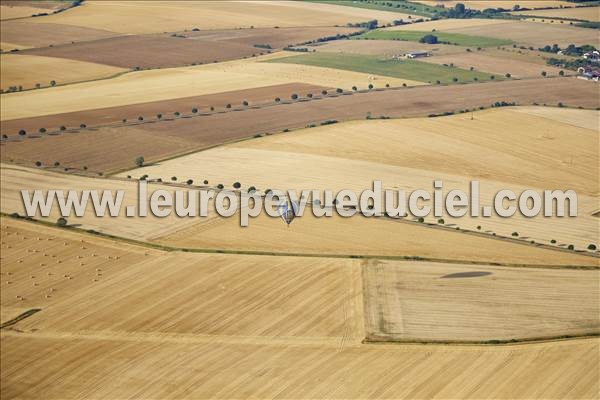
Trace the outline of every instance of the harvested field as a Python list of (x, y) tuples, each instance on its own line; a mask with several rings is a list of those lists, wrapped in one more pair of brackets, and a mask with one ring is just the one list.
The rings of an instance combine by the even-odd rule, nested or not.
[(280, 49), (292, 45), (299, 44), (324, 38), (338, 35), (345, 35), (356, 32), (363, 28), (335, 27), (313, 27), (307, 26), (302, 28), (294, 27), (266, 28), (240, 29), (210, 30), (202, 30), (197, 32), (191, 31), (185, 32), (182, 34), (191, 40), (198, 40), (215, 41), (223, 43), (232, 43), (250, 46), (253, 46), (258, 44), (271, 46), (274, 49)]
[(85, 331), (167, 335), (201, 335), (285, 338), (293, 342), (294, 338), (319, 341), (360, 340), (364, 337), (362, 291), (360, 263), (353, 260), (235, 255), (216, 255), (163, 252), (68, 232), (3, 218), (2, 307), (38, 307), (44, 311), (19, 323), (20, 329), (54, 332)]
[[(227, 187), (237, 181), (242, 183), (242, 190), (255, 185), (260, 191), (268, 188), (301, 190), (310, 189), (354, 190), (356, 194), (372, 186), (372, 180), (381, 180), (384, 189), (412, 190), (430, 187), (435, 179), (445, 181), (447, 191), (459, 188), (468, 193), (469, 180), (481, 180), (481, 205), (492, 205), (495, 193), (508, 187), (516, 193), (535, 187), (540, 193), (547, 188), (574, 189), (578, 195), (579, 218), (525, 218), (519, 214), (509, 219), (499, 217), (446, 219), (449, 226), (473, 230), (481, 224), (485, 231), (508, 237), (515, 231), (526, 239), (548, 244), (554, 239), (564, 246), (573, 243), (579, 250), (597, 242), (597, 221), (591, 215), (597, 208), (598, 178), (597, 129), (589, 130), (526, 114), (500, 110), (493, 110), (475, 114), (473, 121), (469, 115), (430, 119), (417, 119), (393, 121), (364, 121), (312, 129), (296, 133), (262, 138), (193, 154), (124, 173), (137, 177), (144, 175), (165, 180), (172, 176), (184, 176), (198, 182), (206, 179), (210, 182), (223, 184)], [(589, 122), (598, 120), (598, 112), (583, 111)], [(431, 215), (428, 221), (435, 223), (436, 219)], [(503, 141), (497, 140), (502, 133)]]
[(344, 53), (377, 56), (381, 56), (389, 58), (410, 52), (421, 51), (427, 51), (435, 55), (445, 55), (465, 52), (464, 48), (458, 46), (438, 44), (432, 45), (414, 42), (402, 41), (378, 40), (341, 40), (330, 42), (312, 47), (318, 52)]
[[(345, 34), (356, 31), (356, 28), (329, 27), (285, 28), (244, 29), (194, 32), (183, 32), (176, 35), (132, 35), (64, 45), (30, 50), (24, 53), (99, 63), (126, 68), (157, 68), (212, 63), (253, 56), (283, 48), (287, 46), (338, 34)], [(270, 45), (271, 49), (254, 47), (257, 45)]]
[(600, 7), (572, 7), (570, 8), (539, 10), (534, 11), (530, 10), (526, 11), (512, 12), (512, 14), (523, 16), (523, 15), (547, 18), (561, 18), (599, 22), (600, 20)]
[(373, 261), (365, 264), (363, 272), (366, 330), (367, 339), (373, 341), (479, 341), (529, 339), (567, 335), (581, 335), (600, 334), (600, 275), (595, 271), (573, 271), (549, 269), (526, 269), (486, 266), (470, 266), (447, 264), (402, 262), (381, 262)]
[(408, 18), (407, 14), (362, 9), (326, 4), (299, 2), (269, 1), (268, 5), (260, 1), (141, 1), (129, 2), (107, 1), (86, 1), (83, 5), (67, 12), (45, 18), (47, 22), (89, 27), (129, 34), (135, 34), (168, 31), (168, 32), (190, 30), (197, 28), (204, 30), (211, 29), (249, 28), (252, 26), (258, 28), (343, 25), (375, 19), (384, 24), (400, 18)]
[(508, 348), (492, 348), (488, 346), (456, 347), (397, 345), (308, 344), (304, 345), (256, 342), (251, 340), (186, 339), (126, 335), (26, 333), (2, 332), (2, 397), (59, 399), (132, 397), (180, 399), (185, 397), (226, 399), (247, 397), (262, 398), (355, 398), (368, 399), (397, 397), (406, 398), (527, 399), (593, 398), (598, 391), (598, 355), (600, 341), (596, 339), (512, 346)]
[[(106, 81), (84, 83), (57, 88), (20, 93), (12, 93), (4, 97), (1, 118), (3, 120), (34, 117), (108, 107), (123, 106), (148, 102), (219, 93), (228, 91), (248, 89), (288, 83), (303, 83), (317, 86), (332, 87), (341, 87), (348, 90), (354, 85), (365, 87), (371, 82), (377, 87), (384, 87), (386, 83), (394, 87), (406, 84), (411, 86), (422, 84), (404, 79), (397, 79), (364, 73), (290, 64), (276, 64), (257, 62), (263, 60), (270, 60), (288, 55), (288, 53), (280, 53), (255, 58), (251, 60), (241, 60), (201, 66), (134, 72)], [(22, 108), (23, 102), (27, 102), (30, 107)], [(244, 99), (240, 98), (236, 101), (241, 104)]]
[[(598, 259), (570, 252), (562, 252), (504, 240), (494, 239), (488, 235), (473, 235), (456, 231), (451, 227), (444, 229), (436, 228), (421, 224), (380, 218), (352, 217), (315, 218), (308, 212), (288, 229), (279, 218), (270, 218), (264, 215), (251, 221), (249, 228), (239, 228), (239, 215), (228, 218), (217, 218), (212, 210), (205, 218), (178, 218), (174, 214), (166, 218), (125, 218), (125, 206), (136, 204), (137, 187), (134, 182), (77, 177), (32, 170), (2, 167), (1, 212), (24, 214), (20, 190), (44, 190), (68, 188), (74, 190), (125, 190), (121, 215), (117, 218), (94, 218), (91, 203), (84, 217), (68, 217), (69, 223), (78, 225), (82, 229), (92, 229), (96, 231), (121, 237), (148, 241), (178, 247), (272, 252), (283, 253), (344, 255), (366, 254), (376, 256), (416, 256), (429, 258), (489, 262), (501, 262), (522, 264), (577, 265), (596, 266)], [(54, 205), (48, 218), (41, 218), (53, 223), (59, 217), (58, 206)], [(150, 189), (168, 189), (163, 185), (152, 185)], [(442, 242), (451, 244), (451, 250), (438, 245)], [(177, 177), (182, 182), (187, 175)], [(282, 233), (286, 239), (282, 242)]]
[[(503, 263), (526, 265), (568, 265), (597, 266), (599, 260), (595, 257), (533, 246), (525, 243), (497, 239), (489, 235), (477, 235), (456, 231), (453, 227), (441, 228), (413, 222), (383, 218), (368, 218), (357, 215), (350, 218), (344, 218), (335, 214), (331, 217), (316, 218), (307, 209), (305, 214), (297, 219), (287, 228), (280, 218), (271, 218), (263, 214), (250, 220), (248, 228), (240, 228), (239, 214), (228, 218), (206, 218), (193, 225), (153, 239), (154, 243), (178, 247), (210, 249), (229, 249), (238, 251), (257, 251), (280, 254), (298, 254), (355, 256), (362, 255), (377, 257), (417, 257), (440, 260), (455, 260), (464, 262)], [(462, 226), (469, 223), (465, 218), (459, 222)]]
[[(117, 36), (118, 34), (109, 31), (85, 27), (42, 22), (52, 17), (46, 17), (39, 19), (35, 19), (4, 21), (0, 22), (0, 30), (2, 33), (2, 42), (16, 44), (23, 47), (45, 47), (53, 45), (99, 39)], [(2, 45), (3, 50), (10, 50), (10, 46)]]
[[(467, 2), (463, 2), (470, 9), (483, 10), (487, 8), (502, 8), (510, 10), (515, 5), (512, 3), (505, 0), (468, 0)], [(574, 3), (563, 0), (524, 0), (517, 3), (523, 8), (532, 8), (530, 9), (553, 7), (573, 7)], [(414, 0), (417, 2), (431, 6), (435, 6), (442, 3), (446, 8), (450, 7), (454, 7), (457, 3), (461, 3), (461, 0)]]
[[(155, 135), (158, 140), (136, 144), (135, 136), (130, 134), (127, 154), (121, 151), (123, 140), (128, 140), (126, 128), (116, 128), (109, 136), (103, 128), (95, 131), (85, 131), (57, 136), (47, 136), (34, 140), (17, 141), (11, 140), (1, 143), (2, 160), (21, 162), (31, 165), (37, 160), (47, 163), (74, 159), (73, 151), (79, 152), (86, 145), (86, 163), (92, 170), (106, 172), (128, 168), (135, 157), (152, 152), (148, 143), (156, 144), (162, 153), (173, 152), (164, 140), (167, 136), (171, 138), (186, 138), (198, 142), (198, 146), (189, 146), (188, 151), (233, 140), (290, 128), (302, 128), (309, 124), (316, 124), (329, 119), (343, 120), (354, 119), (364, 119), (368, 111), (375, 117), (382, 115), (397, 117), (425, 116), (434, 113), (489, 105), (498, 101), (515, 101), (522, 105), (529, 105), (533, 102), (555, 104), (562, 102), (567, 105), (594, 108), (599, 105), (595, 86), (582, 80), (570, 78), (551, 78), (449, 86), (427, 86), (408, 89), (377, 91), (269, 107), (190, 118), (185, 118), (157, 123), (147, 123), (142, 126), (147, 134)], [(93, 147), (81, 143), (80, 138), (84, 135), (108, 138), (94, 142)], [(118, 148), (120, 157), (112, 157)], [(157, 159), (146, 157), (148, 163)], [(11, 128), (7, 133), (15, 136)], [(112, 138), (121, 138), (113, 143)], [(63, 123), (57, 121), (55, 126)]]
[[(459, 82), (471, 82), (475, 80), (484, 81), (489, 79), (491, 75), (452, 67), (430, 64), (424, 64), (419, 61), (406, 59), (382, 59), (377, 57), (353, 54), (335, 54), (322, 52), (317, 53), (274, 59), (272, 63), (289, 63), (353, 71), (390, 77), (410, 80), (409, 85), (414, 86), (416, 82), (428, 82), (433, 83), (437, 82), (453, 84), (455, 78)], [(358, 88), (365, 89), (358, 84)]]
[(65, 1), (31, 1), (9, 0), (0, 1), (0, 20), (4, 20), (30, 17), (33, 15), (52, 12), (61, 8), (65, 8), (71, 4)]
[[(68, 127), (75, 128), (84, 122), (89, 126), (122, 125), (122, 120), (126, 118), (129, 122), (129, 126), (139, 124), (138, 117), (143, 116), (145, 120), (156, 120), (156, 115), (160, 113), (167, 119), (174, 118), (174, 112), (181, 112), (183, 116), (192, 115), (192, 109), (197, 108), (200, 113), (210, 112), (210, 106), (219, 111), (226, 110), (226, 104), (232, 104), (239, 108), (241, 99), (247, 100), (251, 104), (273, 104), (275, 98), (288, 99), (294, 93), (304, 96), (309, 93), (319, 94), (323, 90), (331, 90), (331, 87), (326, 87), (297, 83), (290, 83), (243, 90), (229, 91), (214, 94), (179, 98), (168, 100), (89, 110), (60, 114), (5, 121), (0, 122), (0, 129), (3, 134), (14, 135), (21, 129), (34, 134), (43, 127), (49, 130), (57, 130), (62, 125)], [(213, 145), (214, 141), (209, 141), (204, 143)], [(125, 131), (123, 136), (129, 136)], [(135, 140), (131, 136), (128, 140)], [(144, 129), (144, 125), (138, 128)]]
[(43, 87), (49, 87), (51, 81), (55, 81), (58, 85), (68, 83), (107, 78), (126, 71), (125, 69), (105, 65), (59, 58), (26, 55), (2, 54), (0, 58), (1, 73), (0, 86), (5, 91), (11, 86), (21, 86), (25, 89), (35, 88), (37, 84)]
[[(438, 64), (452, 64), (457, 67), (468, 70), (472, 67), (477, 71), (483, 71), (504, 76), (509, 72), (513, 78), (530, 78), (539, 77), (543, 70), (552, 76), (558, 76), (561, 69), (549, 66), (544, 64), (541, 58), (536, 59), (532, 57), (507, 57), (508, 52), (499, 50), (489, 50), (467, 53), (458, 53), (421, 58), (420, 61)], [(567, 74), (573, 74), (575, 73), (567, 70)]]
[[(125, 206), (137, 204), (137, 183), (124, 180), (110, 180), (60, 174), (39, 170), (8, 167), (3, 164), (1, 169), (2, 185), (1, 196), (2, 200), (1, 211), (7, 214), (18, 213), (24, 216), (25, 212), (21, 197), (20, 190), (88, 190), (115, 190), (122, 190), (124, 194), (123, 204), (119, 217), (112, 218), (108, 217), (95, 217), (91, 202), (87, 204), (86, 212), (83, 217), (72, 216), (68, 218), (70, 224), (80, 228), (137, 240), (144, 240), (157, 235), (166, 234), (175, 229), (181, 229), (197, 221), (191, 218), (187, 219), (181, 219), (174, 216), (170, 218), (158, 218), (151, 216), (143, 218), (125, 218)], [(38, 212), (37, 217), (54, 224), (60, 216), (58, 205), (54, 205), (48, 218), (41, 217)], [(116, 220), (120, 220), (119, 224), (115, 224)]]
[(418, 24), (401, 26), (390, 28), (391, 30), (414, 31), (430, 31), (435, 28), (437, 32), (454, 33), (476, 36), (484, 36), (511, 40), (520, 45), (531, 46), (538, 48), (550, 44), (557, 44), (562, 47), (571, 44), (579, 45), (588, 44), (597, 44), (597, 30), (566, 25), (543, 24), (527, 21), (495, 20), (448, 20), (430, 21)]

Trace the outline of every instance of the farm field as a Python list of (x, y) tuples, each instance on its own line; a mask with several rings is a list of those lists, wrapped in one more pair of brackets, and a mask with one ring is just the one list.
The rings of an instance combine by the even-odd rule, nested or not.
[(544, 10), (533, 10), (512, 12), (512, 14), (521, 16), (525, 15), (546, 18), (563, 18), (577, 20), (593, 21), (598, 22), (600, 21), (600, 7), (578, 7), (576, 8), (550, 9)]
[(20, 18), (30, 17), (35, 14), (46, 13), (52, 12), (59, 9), (67, 7), (69, 3), (65, 1), (32, 1), (10, 0), (6, 0), (1, 2), (0, 3), (0, 20), (6, 20)]
[[(466, 53), (458, 53), (443, 55), (439, 55), (435, 54), (431, 57), (423, 57), (420, 61), (437, 64), (452, 64), (456, 67), (469, 70), (472, 66), (477, 71), (484, 71), (502, 76), (510, 72), (512, 78), (522, 79), (539, 77), (543, 71), (552, 76), (557, 76), (562, 69), (545, 65), (542, 59), (531, 57), (510, 54), (506, 51), (489, 49), (491, 50)], [(573, 75), (574, 71), (562, 71), (567, 75)]]
[(37, 84), (46, 87), (50, 86), (50, 82), (54, 81), (59, 85), (68, 83), (106, 78), (112, 77), (127, 70), (100, 64), (58, 58), (29, 55), (24, 55), (2, 54), (0, 59), (1, 63), (1, 70), (0, 87), (5, 91), (11, 86), (21, 86), (25, 89), (35, 88)]
[[(280, 396), (290, 398), (380, 398), (385, 396), (490, 399), (501, 397), (516, 399), (592, 398), (598, 389), (597, 355), (600, 341), (596, 339), (492, 348), (488, 346), (461, 347), (377, 345), (368, 347), (344, 346), (225, 343), (213, 340), (208, 343), (183, 343), (173, 340), (160, 341), (128, 336), (121, 338), (88, 337), (84, 334), (65, 335), (19, 334), (2, 332), (2, 344), (5, 349), (1, 376), (5, 384), (2, 388), (3, 397), (37, 398), (42, 393), (48, 399), (87, 397), (148, 397), (179, 398), (183, 397), (228, 399), (249, 396), (268, 398)], [(30, 376), (28, 385), (19, 384), (25, 376)], [(30, 354), (26, 359), (21, 355)]]
[[(162, 68), (211, 63), (249, 57), (273, 51), (290, 45), (318, 39), (324, 37), (355, 32), (356, 28), (327, 27), (302, 28), (276, 28), (187, 32), (172, 34), (130, 35), (29, 50), (22, 53), (85, 61), (126, 68)], [(259, 48), (254, 45), (269, 45), (271, 49)]]
[[(532, 8), (530, 9), (553, 7), (573, 7), (574, 3), (563, 0), (526, 0), (517, 2), (521, 8)], [(487, 8), (500, 8), (511, 9), (515, 5), (505, 0), (468, 0), (466, 4), (468, 8), (479, 10), (483, 10)], [(443, 4), (446, 8), (453, 7), (458, 3), (463, 2), (460, 0), (415, 0), (415, 2), (432, 6)]]
[(382, 29), (367, 32), (359, 37), (368, 40), (372, 39), (377, 40), (394, 40), (418, 42), (427, 35), (432, 34), (436, 36), (441, 43), (461, 46), (474, 47), (493, 47), (512, 44), (512, 40), (501, 39), (490, 37), (466, 35), (458, 33), (439, 32), (435, 32), (411, 30), (406, 31), (400, 30), (395, 30)]
[(599, 274), (595, 271), (575, 271), (540, 269), (525, 269), (485, 266), (473, 266), (427, 263), (372, 261), (363, 266), (366, 331), (367, 341), (476, 341), (530, 339), (566, 335), (586, 335), (600, 333)]
[(541, 24), (536, 22), (503, 20), (482, 20), (472, 19), (470, 20), (446, 20), (430, 21), (419, 24), (414, 24), (388, 28), (390, 30), (431, 32), (434, 28), (437, 34), (446, 33), (454, 34), (454, 33), (472, 36), (483, 36), (514, 41), (517, 45), (532, 46), (537, 48), (556, 43), (560, 46), (589, 44), (598, 42), (596, 30), (565, 25)]
[[(253, 58), (252, 60), (240, 60), (200, 66), (133, 72), (104, 82), (89, 82), (46, 90), (39, 90), (21, 93), (11, 93), (3, 99), (1, 120), (7, 120), (127, 105), (185, 97), (212, 94), (228, 91), (248, 89), (288, 83), (301, 83), (329, 87), (341, 87), (348, 90), (355, 84), (366, 86), (372, 82), (378, 87), (384, 87), (387, 82), (393, 87), (401, 86), (405, 83), (412, 86), (422, 84), (405, 79), (397, 79), (357, 72), (288, 64), (274, 64), (258, 62), (288, 56), (286, 52)], [(21, 105), (25, 101), (32, 107), (24, 109)], [(240, 103), (245, 99), (238, 99)]]
[(81, 26), (75, 26), (66, 24), (48, 23), (39, 21), (47, 21), (48, 17), (40, 19), (12, 20), (0, 22), (0, 30), (2, 33), (2, 43), (1, 47), (3, 51), (8, 51), (13, 49), (10, 44), (16, 44), (19, 48), (46, 47), (53, 45), (99, 39), (117, 36), (120, 34), (109, 31)]
[[(534, 102), (552, 104), (562, 102), (571, 106), (594, 108), (598, 106), (595, 87), (579, 79), (567, 78), (517, 80), (469, 85), (429, 86), (401, 89), (411, 96), (401, 96), (397, 90), (376, 91), (299, 102), (236, 112), (228, 112), (192, 118), (181, 118), (158, 123), (150, 122), (143, 124), (144, 134), (134, 126), (102, 128), (70, 132), (57, 136), (48, 135), (32, 140), (21, 141), (16, 134), (23, 124), (2, 124), (2, 133), (10, 134), (10, 140), (4, 142), (0, 148), (3, 159), (10, 160), (30, 166), (41, 160), (45, 166), (58, 161), (63, 165), (80, 168), (85, 164), (93, 171), (107, 173), (131, 168), (134, 159), (143, 153), (149, 163), (166, 157), (260, 134), (279, 132), (285, 129), (301, 128), (330, 119), (345, 120), (364, 119), (369, 111), (373, 116), (406, 117), (421, 116), (466, 108), (470, 109), (488, 105), (498, 101), (514, 101), (522, 105), (530, 105)], [(37, 123), (38, 119), (31, 120), (36, 131), (43, 126), (51, 130), (65, 123), (58, 116), (45, 126)], [(183, 151), (179, 145), (181, 137), (187, 140), (187, 151)], [(152, 140), (152, 136), (160, 138), (160, 144)], [(81, 118), (76, 125), (87, 119)], [(149, 147), (148, 143), (157, 144)]]
[(321, 3), (272, 1), (267, 5), (260, 1), (236, 1), (232, 2), (210, 1), (143, 1), (129, 2), (107, 1), (86, 1), (83, 5), (68, 12), (50, 16), (44, 20), (50, 23), (64, 24), (112, 31), (127, 34), (136, 34), (169, 31), (170, 32), (188, 30), (195, 28), (206, 29), (261, 28), (311, 26), (325, 26), (342, 25), (376, 19), (382, 23), (387, 23), (399, 18), (408, 18), (404, 14), (373, 10), (367, 10)]
[(475, 80), (484, 81), (490, 78), (489, 74), (450, 67), (422, 63), (414, 60), (382, 59), (370, 56), (351, 54), (340, 54), (314, 53), (316, 54), (294, 56), (286, 58), (279, 58), (269, 61), (275, 63), (288, 63), (355, 71), (365, 73), (369, 73), (420, 82), (431, 82), (452, 83), (455, 78), (460, 82), (471, 82)]
[(430, 45), (416, 42), (402, 41), (378, 40), (350, 40), (334, 41), (318, 45), (310, 48), (320, 52), (344, 53), (386, 57), (389, 58), (410, 52), (419, 51), (426, 51), (436, 55), (443, 55), (460, 53), (465, 52), (465, 48), (457, 46), (440, 44)]
[[(506, 110), (491, 110), (472, 114), (468, 114), (432, 119), (412, 119), (393, 121), (365, 121), (309, 129), (294, 133), (267, 137), (193, 154), (120, 174), (138, 177), (144, 174), (165, 180), (182, 174), (196, 181), (208, 180), (216, 183), (241, 182), (243, 189), (253, 185), (259, 189), (351, 189), (358, 192), (370, 187), (372, 179), (380, 179), (384, 188), (416, 189), (430, 185), (433, 180), (441, 179), (447, 182), (466, 182), (470, 179), (481, 179), (481, 198), (490, 201), (498, 190), (509, 187), (516, 192), (535, 187), (541, 190), (553, 186), (577, 190), (580, 214), (578, 219), (563, 219), (523, 218), (517, 215), (510, 219), (492, 218), (484, 220), (485, 228), (508, 237), (515, 231), (537, 242), (548, 243), (553, 238), (563, 243), (572, 242), (580, 249), (597, 240), (597, 221), (591, 215), (596, 209), (598, 155), (595, 151), (599, 143), (594, 129), (580, 128), (569, 123), (557, 124), (558, 120)], [(557, 110), (555, 114), (564, 115), (564, 120), (580, 118), (585, 126), (597, 125), (598, 115), (597, 111)], [(461, 227), (473, 230), (483, 221), (464, 217), (460, 220)], [(365, 147), (365, 136), (370, 132), (377, 132), (377, 139), (368, 138), (369, 146)], [(556, 238), (543, 237), (551, 224)], [(504, 131), (506, 142), (499, 142), (495, 136)], [(316, 179), (319, 170), (327, 170), (328, 174)], [(541, 154), (554, 154), (552, 161)], [(519, 150), (514, 149), (514, 143), (520, 143)]]
[[(600, 100), (594, 58), (574, 53), (599, 48), (597, 7), (578, 7), (577, 0), (351, 0), (0, 0), (0, 373), (1, 400), (183, 399), (421, 399), (517, 400), (596, 399), (600, 390), (600, 207)], [(503, 8), (496, 15), (449, 9), (462, 2), (469, 9)], [(552, 46), (586, 46), (564, 55), (540, 48)], [(296, 191), (274, 202), (266, 195), (273, 190)], [(420, 43), (425, 35), (436, 35), (437, 44)], [(352, 195), (367, 201), (365, 216)]]

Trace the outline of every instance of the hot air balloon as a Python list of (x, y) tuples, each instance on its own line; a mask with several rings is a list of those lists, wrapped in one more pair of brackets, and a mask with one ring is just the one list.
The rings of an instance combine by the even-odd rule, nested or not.
[(289, 228), (289, 226), (296, 216), (298, 207), (295, 202), (291, 201), (285, 200), (278, 205), (278, 212), (280, 216), (286, 224)]

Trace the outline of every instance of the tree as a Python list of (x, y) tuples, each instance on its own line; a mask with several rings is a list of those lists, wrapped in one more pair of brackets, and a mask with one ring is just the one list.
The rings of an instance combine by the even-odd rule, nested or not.
[(222, 190), (223, 188), (224, 190), (224, 185), (223, 184), (219, 184), (218, 183), (217, 188)]
[(282, 100), (278, 97), (277, 97), (273, 100), (277, 103), (278, 103)]
[(495, 76), (493, 75), (491, 75), (490, 78), (491, 80), (495, 80)]
[(550, 242), (553, 244), (556, 244), (558, 242), (554, 239), (553, 238)]
[(50, 84), (52, 87), (56, 86), (56, 81), (55, 80), (51, 80), (50, 83)]
[(191, 112), (195, 114), (199, 111), (198, 110), (197, 108), (192, 108)]
[(174, 111), (174, 116), (177, 117), (179, 117), (181, 115), (180, 112), (176, 111), (175, 113)]
[(568, 245), (568, 247), (569, 250), (574, 250), (575, 248), (576, 247), (572, 244)]
[(135, 159), (135, 165), (138, 167), (143, 167), (145, 162), (145, 160), (143, 156), (140, 156)]
[(423, 36), (419, 41), (420, 43), (433, 44), (437, 44), (438, 42), (438, 37), (434, 35), (430, 34)]
[(67, 226), (67, 219), (63, 217), (61, 217), (57, 219), (56, 224), (59, 227), (63, 227)]
[(236, 189), (240, 189), (241, 187), (241, 183), (239, 182), (235, 182), (233, 185), (234, 188)]
[(252, 193), (256, 192), (256, 188), (254, 186), (250, 186), (248, 189), (248, 193)]
[(40, 161), (36, 161), (35, 164), (35, 166), (40, 167), (42, 166), (42, 162)]
[(64, 126), (60, 126), (60, 131), (65, 131), (67, 129), (66, 126), (62, 125)]
[(87, 166), (83, 166), (83, 170), (86, 171), (88, 170), (88, 167)]
[(424, 218), (423, 217), (419, 217), (418, 220), (418, 222), (423, 223), (424, 222)]
[(204, 180), (203, 182), (206, 186), (209, 182), (208, 180)]
[(243, 102), (243, 106), (248, 106), (249, 105), (248, 101), (244, 100)]
[(87, 125), (82, 123), (81, 125), (80, 123), (80, 128), (83, 129), (87, 127)]
[(588, 250), (596, 250), (597, 248), (598, 247), (594, 244), (589, 244), (587, 247)]
[(23, 137), (24, 136), (26, 135), (26, 131), (22, 129), (20, 131), (19, 129), (18, 135)]
[(510, 73), (506, 73), (505, 77), (507, 78), (511, 78), (511, 74)]
[(313, 94), (312, 93), (308, 93), (306, 96), (308, 97), (306, 98), (311, 98), (312, 99), (313, 98)]
[(437, 220), (438, 224), (443, 224), (445, 223), (444, 219), (441, 218)]
[(171, 177), (171, 181), (177, 181), (177, 177), (176, 176), (172, 176), (174, 177)]
[(143, 121), (144, 120), (143, 116), (139, 116), (138, 119), (138, 121)]
[(322, 90), (321, 94), (324, 96), (326, 96), (328, 93), (328, 91), (326, 90)]
[(546, 71), (542, 71), (541, 74), (541, 76), (546, 77), (547, 76), (547, 72)]
[(191, 179), (189, 179), (185, 182), (189, 185), (192, 185), (193, 184), (193, 180)]
[(43, 134), (47, 132), (46, 128), (40, 128), (39, 131), (40, 134)]
[(231, 104), (227, 104), (226, 107), (228, 109), (230, 109), (232, 107)]
[(353, 86), (352, 89), (353, 91), (357, 91), (357, 87), (355, 86)]
[(519, 233), (517, 232), (513, 232), (511, 235), (514, 237), (518, 237), (519, 235)]
[(565, 74), (566, 73), (562, 70), (559, 71), (559, 76), (564, 76)]
[(8, 139), (8, 135), (4, 134), (2, 136), (3, 139)]
[(297, 100), (298, 99), (298, 95), (294, 93), (294, 94), (291, 95), (291, 99), (293, 100)]
[(462, 3), (457, 3), (455, 6), (455, 11), (459, 14), (464, 14), (466, 9), (465, 5)]
[(453, 82), (458, 82), (458, 78), (456, 77), (454, 77), (452, 78)]
[(56, 167), (60, 166), (60, 162), (56, 161), (55, 163), (54, 161), (54, 167)]
[(339, 88), (337, 88), (336, 91), (336, 93), (340, 94), (343, 93), (343, 89)]
[(369, 84), (368, 87), (369, 90), (372, 90), (374, 88), (373, 84)]

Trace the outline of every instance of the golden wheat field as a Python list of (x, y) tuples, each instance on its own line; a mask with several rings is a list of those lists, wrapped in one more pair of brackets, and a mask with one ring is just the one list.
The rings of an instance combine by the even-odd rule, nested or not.
[[(522, 15), (533, 16), (552, 19), (553, 18), (561, 18), (578, 20), (593, 21), (597, 22), (600, 21), (600, 7), (578, 7), (576, 8), (566, 8), (558, 9), (536, 10), (522, 11), (512, 12), (516, 15)], [(553, 23), (561, 23), (558, 20)]]
[(455, 7), (456, 4), (461, 2), (471, 9), (482, 10), (488, 8), (497, 8), (512, 9), (517, 4), (522, 8), (530, 8), (534, 9), (538, 8), (559, 7), (572, 7), (575, 5), (570, 2), (562, 0), (526, 0), (515, 3), (510, 1), (502, 0), (470, 0), (466, 1), (454, 0), (416, 0), (416, 2), (431, 6), (442, 5), (447, 8), (450, 7)]
[(267, 3), (260, 1), (139, 1), (132, 2), (113, 1), (86, 1), (84, 5), (68, 12), (44, 18), (43, 22), (80, 26), (128, 34), (135, 34), (155, 32), (192, 30), (193, 28), (210, 29), (217, 29), (261, 27), (331, 26), (376, 19), (385, 24), (397, 18), (408, 18), (407, 14), (394, 13), (383, 11), (360, 9), (335, 5), (305, 2), (271, 1)]
[(1, 56), (0, 61), (1, 70), (0, 87), (6, 91), (11, 86), (21, 86), (25, 89), (30, 89), (35, 88), (39, 85), (41, 87), (50, 87), (53, 80), (56, 85), (61, 85), (76, 82), (108, 78), (128, 70), (100, 64), (49, 57), (26, 55), (15, 55), (7, 54)]
[[(519, 194), (528, 188), (538, 188), (541, 193), (547, 187), (577, 190), (580, 217), (547, 219), (540, 216), (532, 218), (516, 215), (512, 218), (463, 218), (459, 220), (445, 219), (449, 225), (474, 230), (477, 226), (503, 236), (511, 236), (514, 231), (529, 242), (548, 243), (554, 239), (564, 246), (572, 243), (580, 250), (597, 241), (597, 218), (591, 215), (597, 210), (598, 137), (594, 130), (524, 112), (497, 109), (439, 118), (421, 118), (386, 121), (357, 121), (260, 138), (185, 156), (121, 174), (137, 177), (146, 174), (153, 178), (167, 179), (174, 176), (225, 184), (229, 188), (236, 180), (246, 189), (253, 186), (259, 189), (334, 190), (350, 189), (358, 193), (372, 186), (373, 180), (381, 180), (383, 189), (412, 190), (430, 186), (434, 180), (442, 180), (448, 190), (458, 188), (468, 191), (469, 180), (479, 179), (482, 205), (491, 205), (494, 194), (507, 187)], [(598, 122), (598, 112), (586, 110), (559, 110), (556, 115), (574, 115), (589, 127)], [(431, 215), (425, 220), (433, 222), (437, 219)], [(501, 132), (503, 140), (497, 140)]]
[[(593, 23), (600, 21), (597, 8), (565, 0), (416, 0), (408, 1), (362, 0), (0, 0), (0, 400), (274, 399), (313, 400), (413, 399), (526, 400), (599, 399), (600, 383), (600, 99), (594, 77), (598, 64), (586, 52), (600, 45)], [(273, 190), (296, 191), (273, 200), (268, 194)], [(556, 216), (561, 207), (577, 216)], [(372, 200), (354, 203), (363, 193)], [(510, 206), (515, 215), (501, 216)]]
[(600, 296), (600, 277), (597, 271), (584, 271), (516, 268), (502, 267), (384, 261), (371, 261), (363, 267), (366, 332), (367, 340), (378, 341), (451, 341), (504, 340), (551, 337), (561, 335), (587, 335), (600, 332), (600, 304), (596, 301)]
[[(566, 396), (587, 396), (597, 388), (597, 351), (600, 343), (595, 339), (506, 346), (362, 345), (363, 328), (363, 288), (361, 281), (365, 264), (357, 260), (167, 253), (4, 218), (0, 221), (2, 228), (2, 280), (13, 279), (13, 284), (3, 284), (2, 307), (14, 312), (22, 306), (42, 309), (12, 328), (2, 330), (2, 396), (34, 398), (42, 394), (45, 398), (114, 397), (188, 397), (235, 398), (249, 396), (264, 398), (276, 396), (310, 398), (352, 397), (371, 398), (436, 396), (470, 398), (550, 398)], [(469, 297), (469, 291), (441, 289), (456, 302)], [(508, 284), (514, 271), (493, 269), (503, 284)], [(449, 272), (455, 267), (424, 265), (424, 271)], [(430, 280), (426, 273), (420, 284), (427, 286)], [(537, 270), (521, 270), (530, 278)], [(541, 383), (539, 387), (531, 388), (531, 379)], [(441, 364), (447, 366), (441, 374), (437, 369)], [(19, 383), (28, 375), (28, 385)], [(26, 269), (16, 266), (21, 259)], [(569, 277), (575, 286), (578, 278)], [(490, 289), (477, 284), (478, 290)]]

